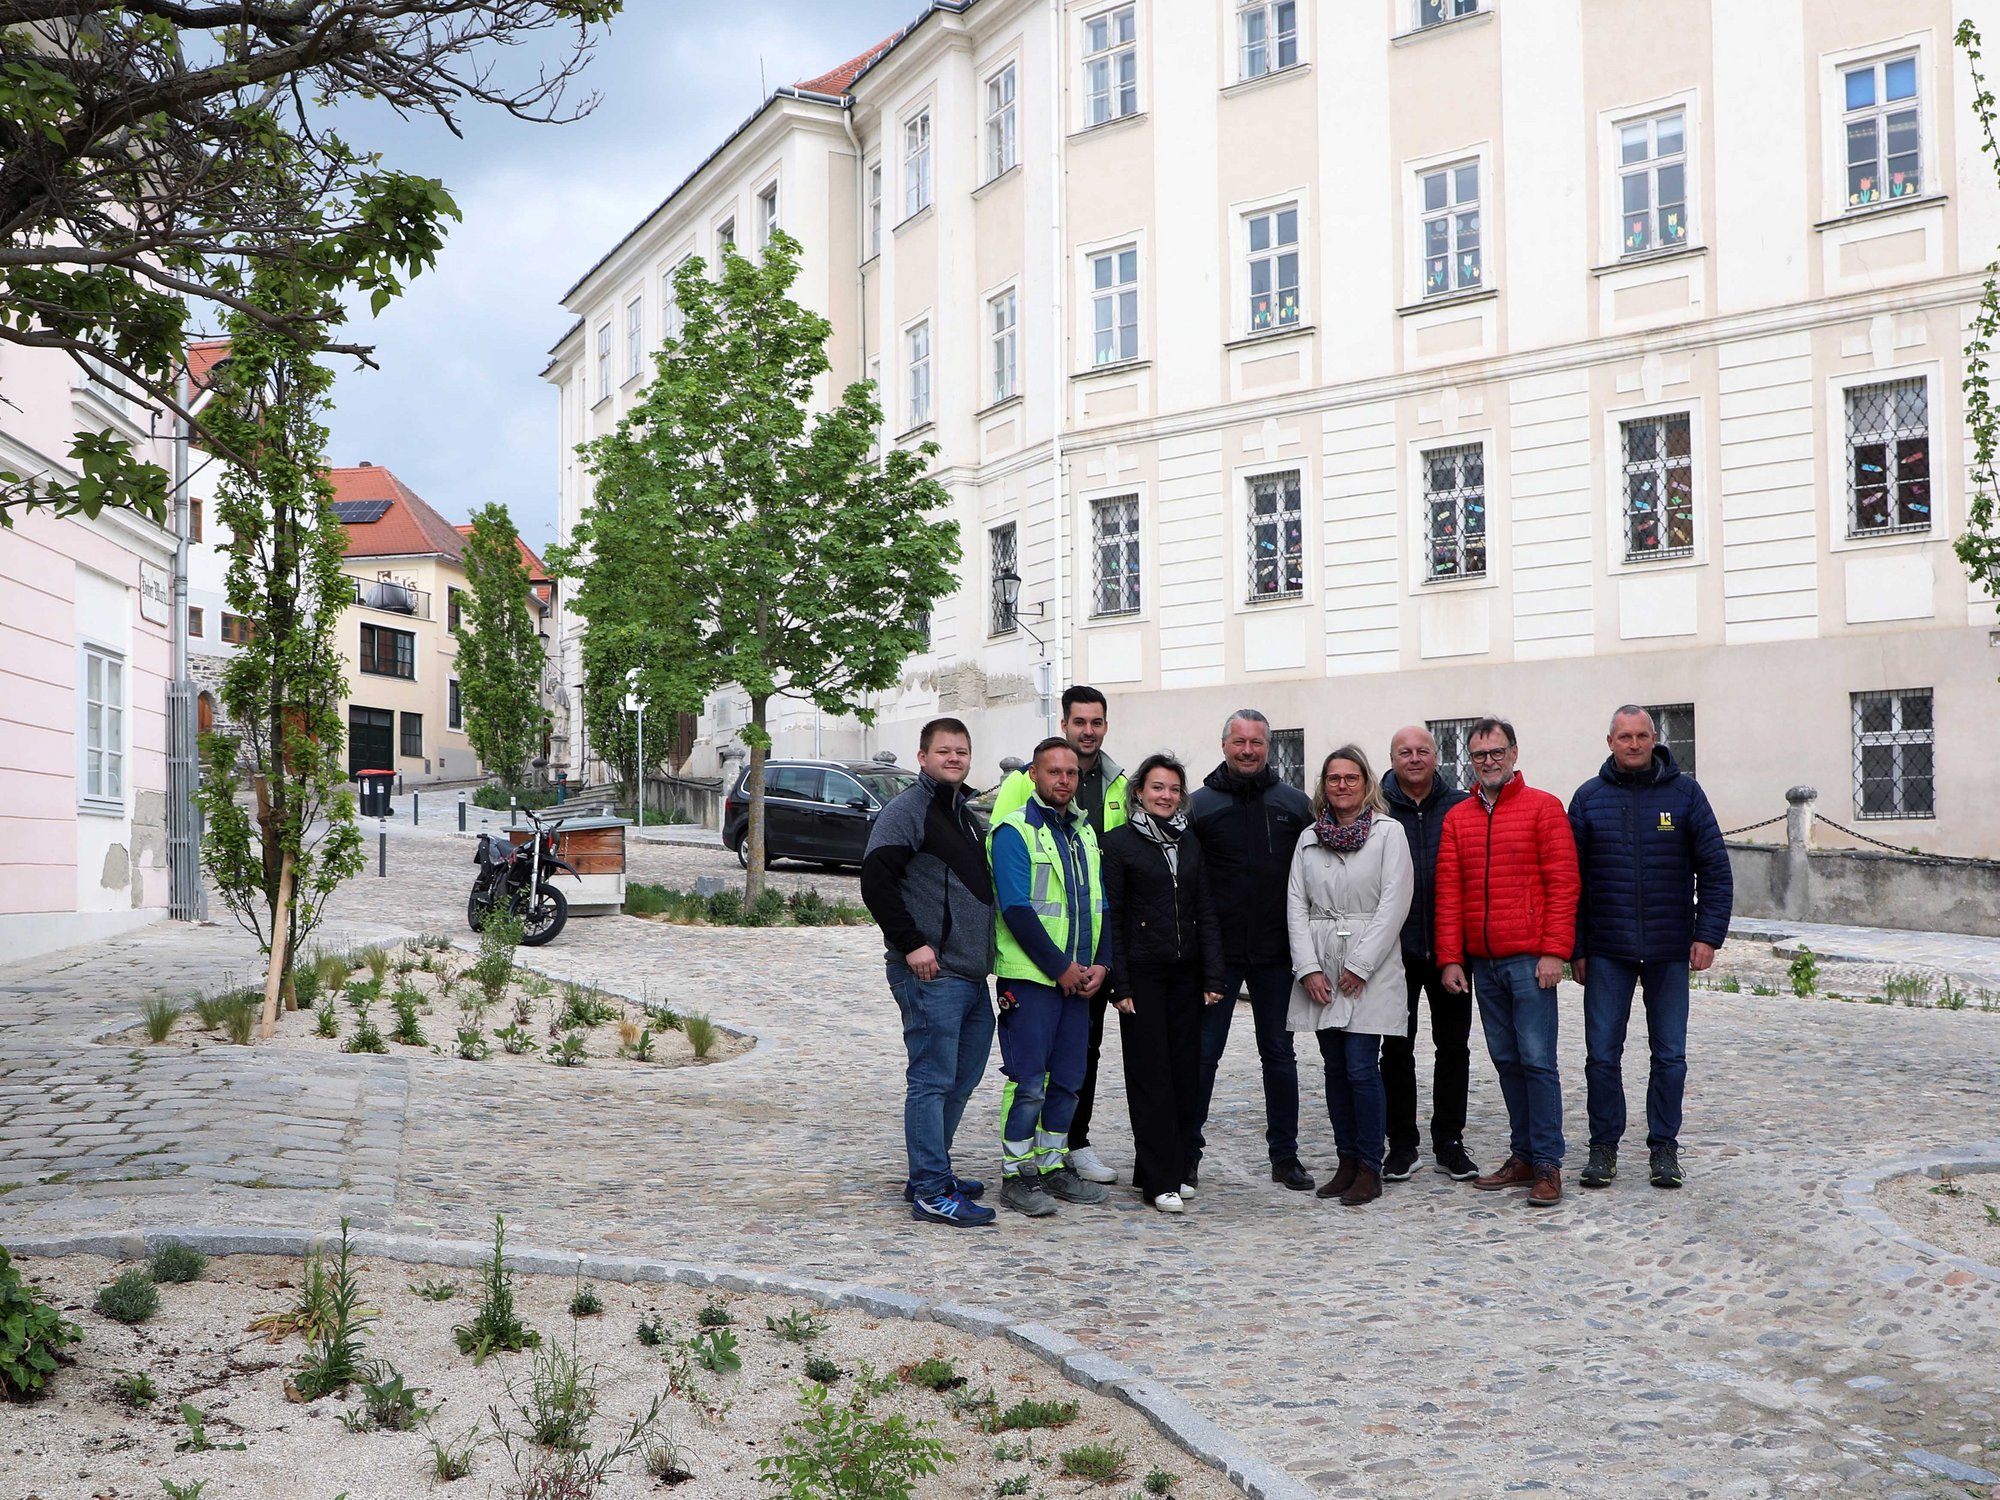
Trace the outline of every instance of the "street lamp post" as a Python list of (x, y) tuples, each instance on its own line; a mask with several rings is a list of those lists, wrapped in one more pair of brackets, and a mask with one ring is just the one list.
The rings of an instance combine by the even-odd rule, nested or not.
[[(1023, 630), (1038, 647), (1039, 659), (1036, 665), (1037, 692), (1045, 719), (1045, 732), (1052, 736), (1057, 732), (1053, 692), (1053, 665), (1048, 658), (1047, 644), (1025, 621), (1020, 612), (1019, 598), (1022, 580), (1010, 566), (994, 578), (999, 590), (999, 600), (1008, 624)], [(1037, 624), (1044, 620), (1044, 606), (1037, 602)]]

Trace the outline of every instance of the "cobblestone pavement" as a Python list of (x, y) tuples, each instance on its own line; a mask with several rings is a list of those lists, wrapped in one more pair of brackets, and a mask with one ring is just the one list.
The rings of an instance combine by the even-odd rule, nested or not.
[[(873, 929), (698, 931), (615, 917), (576, 922), (536, 965), (709, 1013), (761, 1039), (739, 1062), (648, 1077), (552, 1069), (510, 1074), (415, 1054), (294, 1064), (253, 1050), (164, 1055), (93, 1045), (91, 1035), (130, 1023), (147, 993), (218, 985), (255, 967), (249, 943), (230, 928), (163, 927), (0, 971), (0, 1188), (0, 1235), (167, 1223), (331, 1223), (339, 1213), (392, 1232), (473, 1235), (503, 1210), (519, 1243), (741, 1263), (979, 1302), (1040, 1319), (1168, 1382), (1209, 1414), (1328, 1496), (1484, 1496), (1515, 1490), (1582, 1496), (1923, 1496), (1984, 1494), (2000, 1464), (2000, 1285), (1917, 1260), (1843, 1207), (1837, 1183), (1874, 1163), (2000, 1139), (2000, 1016), (1698, 992), (1692, 1028), (1685, 1192), (1649, 1190), (1637, 1135), (1617, 1186), (1539, 1213), (1424, 1172), (1365, 1211), (1347, 1211), (1269, 1184), (1247, 1014), (1225, 1061), (1200, 1192), (1184, 1219), (1166, 1219), (1121, 1188), (1111, 1205), (973, 1233), (911, 1223), (900, 1202), (900, 1045)], [(335, 897), (329, 939), (461, 928), (469, 843), (426, 829), (392, 835), (389, 878), (358, 878)], [(632, 853), (637, 877), (679, 882), (735, 868), (720, 850), (646, 844)], [(1566, 990), (1562, 1028), (1573, 1170), (1585, 1140), (1579, 994)], [(1489, 1167), (1504, 1151), (1504, 1118), (1490, 1070), (1476, 1058), (1469, 1145)], [(960, 1166), (992, 1175), (996, 1072), (968, 1115)], [(1305, 1069), (1304, 1156), (1324, 1173), (1333, 1154), (1315, 1067)], [(1116, 1061), (1100, 1107), (1100, 1149), (1130, 1169)], [(803, 871), (783, 878), (847, 892), (853, 877)], [(1644, 1056), (1628, 1055), (1628, 1090), (1641, 1117)]]

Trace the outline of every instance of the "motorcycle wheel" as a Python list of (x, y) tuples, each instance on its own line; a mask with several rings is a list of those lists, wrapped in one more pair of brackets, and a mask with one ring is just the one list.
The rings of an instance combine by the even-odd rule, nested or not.
[(468, 899), (467, 916), (468, 924), (475, 933), (483, 931), (485, 921), (492, 908), (491, 898), (481, 889), (475, 888)]
[(517, 900), (515, 909), (523, 924), (524, 932), (522, 946), (542, 946), (553, 940), (563, 929), (568, 916), (567, 899), (561, 891), (551, 886), (544, 888), (538, 899), (530, 899), (524, 894)]

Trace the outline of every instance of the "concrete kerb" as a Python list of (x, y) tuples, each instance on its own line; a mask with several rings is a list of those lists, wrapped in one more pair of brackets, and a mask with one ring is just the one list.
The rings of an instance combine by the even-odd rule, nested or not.
[(1944, 1170), (2000, 1173), (2000, 1141), (1974, 1147), (1897, 1159), (1840, 1180), (1836, 1188), (1844, 1207), (1881, 1236), (1903, 1250), (1935, 1262), (2000, 1282), (2000, 1267), (1960, 1255), (1918, 1237), (1876, 1204), (1873, 1196), (1883, 1181), (1916, 1173), (1938, 1179)]
[[(509, 1269), (526, 1274), (576, 1275), (620, 1284), (663, 1283), (797, 1297), (825, 1307), (858, 1309), (877, 1316), (937, 1322), (975, 1336), (999, 1336), (1041, 1358), (1061, 1375), (1088, 1390), (1113, 1397), (1143, 1415), (1159, 1434), (1196, 1460), (1216, 1470), (1250, 1500), (1315, 1500), (1311, 1488), (1255, 1454), (1164, 1385), (1040, 1323), (1013, 1321), (996, 1312), (960, 1303), (941, 1303), (880, 1288), (736, 1268), (645, 1258), (510, 1247), (505, 1255)], [(15, 1257), (99, 1256), (116, 1260), (140, 1260), (164, 1243), (178, 1242), (209, 1255), (255, 1254), (299, 1256), (339, 1244), (338, 1232), (277, 1226), (182, 1225), (18, 1239), (8, 1244)], [(358, 1253), (400, 1262), (470, 1268), (487, 1260), (491, 1245), (477, 1241), (400, 1236), (362, 1230), (351, 1233), (350, 1246)]]

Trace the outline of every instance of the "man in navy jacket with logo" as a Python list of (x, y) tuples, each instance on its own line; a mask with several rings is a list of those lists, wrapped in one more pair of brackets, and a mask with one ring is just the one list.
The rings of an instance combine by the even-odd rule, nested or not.
[(1616, 1175), (1618, 1145), (1627, 1125), (1621, 1062), (1635, 987), (1643, 990), (1650, 1055), (1647, 1115), (1651, 1184), (1676, 1189), (1684, 1182), (1677, 1149), (1685, 1081), (1690, 972), (1706, 970), (1727, 936), (1734, 889), (1724, 839), (1705, 795), (1692, 777), (1681, 772), (1646, 709), (1628, 703), (1615, 711), (1607, 740), (1611, 753), (1595, 777), (1577, 790), (1569, 806), (1582, 879), (1574, 972), (1584, 982), (1590, 1157), (1580, 1180), (1586, 1188), (1608, 1187)]

